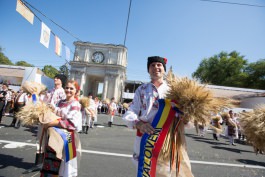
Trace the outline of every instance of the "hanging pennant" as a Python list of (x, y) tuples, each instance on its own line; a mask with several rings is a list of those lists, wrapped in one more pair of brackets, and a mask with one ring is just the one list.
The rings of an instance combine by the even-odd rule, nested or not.
[(49, 27), (45, 25), (46, 24), (42, 22), (41, 34), (40, 39), (40, 43), (41, 43), (47, 48), (49, 48), (50, 36), (50, 29)]
[(70, 49), (66, 46), (65, 45), (66, 58), (67, 61), (71, 60), (70, 59)]
[(62, 43), (59, 37), (57, 36), (55, 36), (55, 53), (59, 56), (61, 56), (62, 51), (61, 53), (62, 49)]
[(28, 7), (22, 2), (20, 1), (22, 0), (17, 0), (17, 2), (16, 11), (20, 13), (26, 20), (32, 24), (33, 24), (34, 19), (34, 15)]

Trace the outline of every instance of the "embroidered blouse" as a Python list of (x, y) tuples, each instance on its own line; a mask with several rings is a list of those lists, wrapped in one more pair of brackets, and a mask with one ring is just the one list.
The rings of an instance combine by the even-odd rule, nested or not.
[(142, 121), (152, 123), (153, 120), (158, 110), (158, 101), (156, 100), (164, 98), (166, 93), (168, 89), (168, 85), (164, 82), (157, 88), (151, 83), (142, 84), (142, 85), (138, 87), (135, 93), (133, 101), (128, 110), (123, 116), (123, 120), (127, 121), (127, 126), (130, 128), (134, 128), (135, 125), (137, 121), (142, 120)]
[(59, 122), (62, 127), (69, 130), (77, 130), (78, 127), (81, 119), (81, 114), (80, 109), (81, 111), (81, 106), (79, 102), (76, 100), (70, 101), (62, 100), (58, 103), (58, 107), (55, 108), (56, 115), (62, 118), (61, 119)]
[(47, 103), (49, 103), (55, 107), (56, 107), (60, 100), (62, 100), (66, 98), (65, 92), (63, 88), (55, 89), (55, 88), (53, 89), (47, 93), (47, 95), (45, 96), (43, 101)]

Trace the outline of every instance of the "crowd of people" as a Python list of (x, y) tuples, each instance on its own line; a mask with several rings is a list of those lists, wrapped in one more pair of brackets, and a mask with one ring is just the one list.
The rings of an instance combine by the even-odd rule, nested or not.
[[(73, 80), (67, 80), (66, 76), (58, 73), (54, 78), (54, 88), (51, 90), (43, 90), (36, 98), (41, 102), (45, 103), (53, 112), (57, 117), (59, 118), (44, 124), (38, 123), (37, 142), (39, 144), (37, 148), (35, 160), (35, 165), (31, 170), (39, 169), (41, 172), (41, 176), (45, 176), (51, 174), (56, 174), (60, 176), (78, 176), (77, 169), (78, 160), (79, 155), (77, 150), (80, 146), (80, 140), (78, 136), (79, 133), (88, 133), (88, 128), (94, 128), (94, 125), (97, 121), (97, 114), (107, 114), (109, 118), (106, 122), (110, 128), (114, 120), (114, 115), (121, 116), (125, 111), (123, 105), (116, 103), (115, 98), (107, 99), (102, 101), (97, 97), (93, 98), (91, 94), (87, 97), (80, 95), (80, 88), (77, 82)], [(22, 86), (17, 93), (8, 88), (8, 84), (2, 83), (0, 90), (0, 123), (2, 123), (2, 116), (12, 116), (13, 120), (9, 126), (19, 128), (21, 124), (21, 120), (17, 117), (17, 113), (25, 106), (29, 103), (33, 101), (34, 94), (27, 91), (29, 90), (24, 91)], [(74, 144), (72, 149), (74, 152), (72, 157), (69, 157), (65, 151), (66, 147), (64, 147), (59, 151), (58, 146), (63, 146), (65, 141), (71, 142), (74, 139)], [(81, 99), (87, 99), (86, 104), (81, 103)], [(58, 134), (61, 136), (63, 141), (58, 141)], [(57, 155), (61, 153), (61, 157)], [(68, 137), (65, 139), (62, 137)]]
[[(202, 123), (194, 122), (194, 126), (196, 131), (196, 134), (201, 137), (205, 137), (204, 136), (207, 130), (212, 131), (213, 139), (213, 140), (218, 141), (220, 141), (220, 138), (228, 139), (229, 141), (229, 145), (234, 146), (236, 146), (236, 142), (246, 144), (248, 143), (247, 136), (244, 135), (244, 131), (241, 126), (240, 123), (240, 119), (241, 113), (246, 113), (246, 110), (241, 110), (243, 111), (237, 113), (232, 110), (227, 111), (219, 113), (211, 116), (210, 126), (207, 126), (206, 123)], [(258, 153), (263, 154), (264, 152), (258, 149), (254, 149), (254, 151)]]
[(18, 91), (16, 92), (13, 90), (9, 88), (8, 84), (4, 83), (3, 83), (0, 88), (0, 124), (2, 121), (2, 117), (3, 115), (8, 116), (13, 116), (13, 119), (11, 124), (10, 125), (10, 126), (18, 128), (20, 127), (20, 121), (16, 118), (16, 114), (21, 108), (27, 104), (28, 100), (28, 94), (25, 92), (24, 92), (22, 88)]
[[(80, 95), (80, 88), (78, 84), (75, 80), (67, 80), (66, 76), (59, 74), (54, 77), (54, 88), (39, 95), (39, 101), (45, 103), (52, 111), (55, 116), (50, 116), (47, 122), (38, 124), (38, 133), (37, 137), (39, 144), (36, 155), (35, 166), (41, 164), (41, 176), (57, 175), (62, 176), (78, 176), (78, 166), (81, 150), (79, 134), (82, 133), (88, 134), (88, 130), (93, 127), (97, 121), (98, 114), (108, 114), (107, 124), (110, 128), (113, 124), (115, 115), (120, 116), (127, 124), (128, 128), (136, 129), (136, 133), (134, 147), (134, 151), (132, 156), (138, 176), (152, 175), (159, 176), (179, 176), (193, 176), (185, 148), (182, 149), (181, 158), (185, 158), (179, 170), (178, 160), (172, 169), (172, 161), (157, 161), (159, 152), (155, 152), (161, 145), (155, 143), (160, 138), (165, 134), (160, 126), (167, 127), (169, 131), (170, 126), (164, 125), (169, 120), (163, 121), (162, 115), (165, 111), (169, 111), (167, 120), (171, 117), (178, 118), (179, 122), (174, 123), (177, 129), (181, 121), (181, 111), (178, 111), (173, 102), (167, 103), (165, 97), (169, 88), (164, 78), (166, 70), (167, 59), (159, 56), (148, 57), (147, 66), (147, 71), (150, 76), (151, 81), (138, 87), (135, 93), (133, 101), (129, 106), (125, 104), (117, 103), (114, 97), (110, 99), (101, 100), (97, 97), (93, 98), (90, 93), (88, 97)], [(31, 100), (34, 100), (34, 93), (25, 92), (22, 88), (16, 93), (9, 90), (7, 84), (3, 84), (0, 93), (0, 124), (2, 119), (2, 115), (14, 113), (14, 117), (10, 126), (19, 127), (20, 123), (16, 113), (21, 111), (21, 108), (30, 104)], [(221, 132), (228, 137), (231, 145), (236, 146), (234, 139), (247, 140), (239, 124), (239, 115), (230, 110), (229, 112), (220, 115), (216, 114), (212, 116), (211, 122), (213, 133), (213, 139), (219, 141)], [(197, 134), (203, 138), (206, 128), (206, 123), (194, 122)], [(151, 162), (156, 164), (155, 168), (147, 163)], [(161, 110), (162, 105), (166, 105), (165, 110)], [(36, 159), (43, 153), (41, 160)], [(182, 147), (175, 142), (179, 149)], [(57, 117), (52, 120), (51, 117)], [(181, 125), (179, 129), (183, 129)]]

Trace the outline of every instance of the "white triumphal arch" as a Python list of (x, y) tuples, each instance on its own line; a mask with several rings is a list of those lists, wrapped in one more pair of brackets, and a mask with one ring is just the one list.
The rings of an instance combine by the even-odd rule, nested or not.
[(84, 96), (92, 94), (94, 98), (97, 94), (99, 85), (101, 82), (103, 84), (102, 99), (110, 98), (115, 97), (116, 101), (120, 100), (124, 87), (124, 82), (126, 78), (127, 54), (127, 48), (122, 45), (104, 44), (76, 41), (78, 42), (74, 42), (75, 48), (74, 60), (70, 62), (71, 67), (70, 72), (70, 78), (77, 80), (79, 84)]

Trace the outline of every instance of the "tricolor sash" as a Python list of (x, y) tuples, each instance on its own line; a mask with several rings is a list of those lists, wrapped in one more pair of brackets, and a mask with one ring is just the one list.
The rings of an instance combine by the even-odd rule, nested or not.
[(170, 127), (170, 126), (173, 121), (175, 117), (176, 112), (177, 112), (181, 113), (176, 106), (177, 106), (172, 100), (168, 99), (160, 99), (158, 100), (159, 106), (159, 108), (157, 113), (152, 123), (153, 128), (154, 127), (155, 131), (153, 134), (149, 135), (145, 133), (142, 137), (140, 145), (140, 151), (138, 165), (138, 170), (137, 177), (155, 177), (156, 173), (156, 167), (158, 156), (163, 144)]
[(67, 131), (66, 129), (62, 129), (55, 127), (53, 127), (57, 133), (59, 133), (62, 138), (64, 142), (64, 146), (65, 156), (66, 157), (65, 160), (67, 162), (72, 159), (76, 157), (76, 149), (75, 144), (74, 131)]

